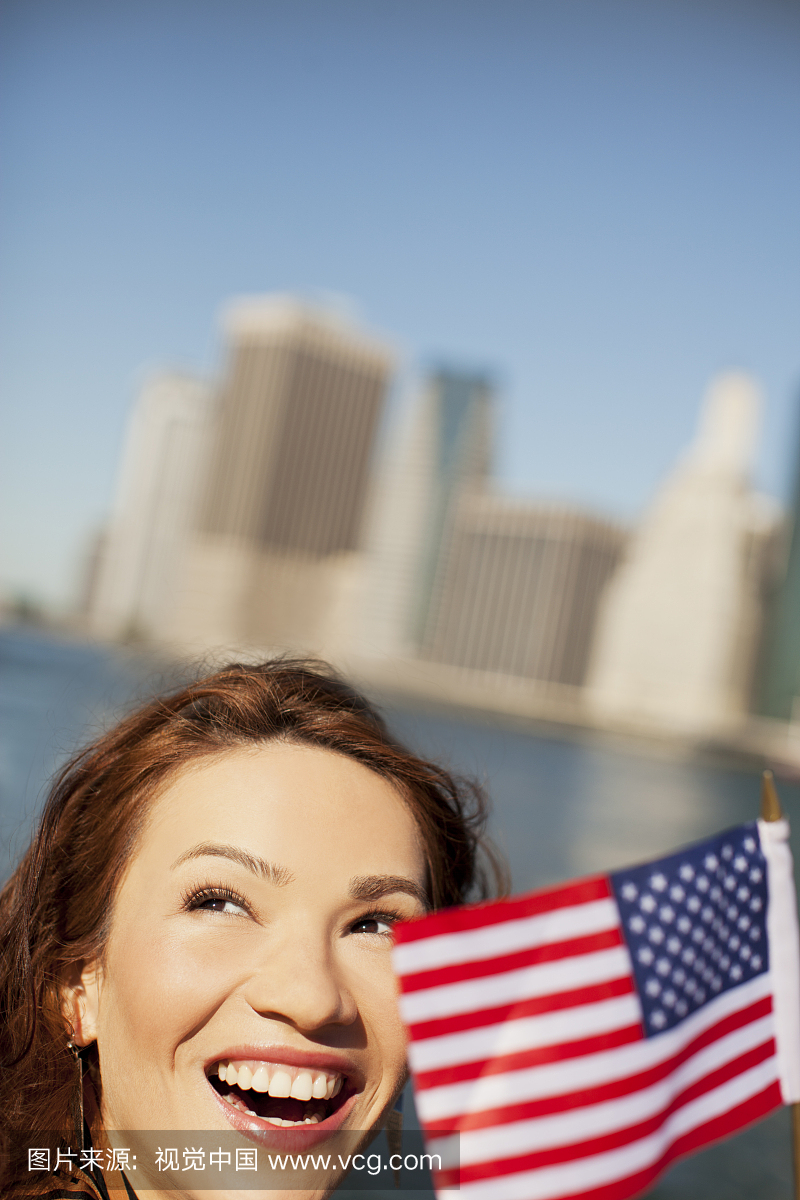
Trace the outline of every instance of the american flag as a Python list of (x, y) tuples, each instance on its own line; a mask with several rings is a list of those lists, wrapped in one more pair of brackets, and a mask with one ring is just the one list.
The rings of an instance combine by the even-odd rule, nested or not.
[(485, 905), (449, 910), (397, 927), (394, 965), (398, 975), (418, 1112), (432, 1153), (441, 1153), (444, 1168), (434, 1177), (438, 1191), (458, 1184), (464, 1200), (622, 1200), (645, 1190), (673, 1160), (736, 1131), (780, 1105), (800, 1101), (800, 961), (796, 905), (786, 820), (747, 824), (648, 864)]

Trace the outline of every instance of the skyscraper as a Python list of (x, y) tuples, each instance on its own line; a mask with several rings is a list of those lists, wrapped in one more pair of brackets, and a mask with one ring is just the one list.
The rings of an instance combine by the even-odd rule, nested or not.
[(491, 454), (492, 394), (487, 376), (441, 368), (429, 374), (417, 388), (398, 428), (392, 430), (376, 484), (369, 538), (369, 577), (366, 585), (358, 650), (370, 657), (414, 657), (425, 642), (442, 551), (457, 500), (464, 491), (484, 488), (488, 476)]
[(774, 511), (750, 487), (749, 469), (755, 445), (760, 399), (758, 388), (748, 376), (732, 373), (714, 379), (706, 394), (696, 438), (661, 489), (631, 543), (629, 555), (611, 583), (604, 599), (590, 678), (590, 701), (599, 717), (629, 724), (657, 726), (697, 737), (728, 732), (744, 719), (748, 708), (755, 652), (760, 632), (764, 552), (774, 525)]
[(477, 493), (463, 495), (450, 526), (449, 543), (445, 546), (435, 606), (430, 616), (426, 657), (451, 666), (575, 688), (584, 683), (600, 594), (619, 561), (625, 538), (624, 530), (609, 522), (574, 509)]
[(207, 483), (198, 516), (197, 529), (177, 608), (175, 638), (197, 645), (253, 644), (270, 650), (284, 647), (330, 651), (339, 638), (360, 550), (371, 455), (392, 364), (387, 348), (331, 315), (279, 296), (242, 300), (229, 309), (225, 325), (229, 345), (228, 368), (220, 390), (217, 424)]
[(148, 379), (133, 407), (127, 428), (112, 514), (98, 551), (87, 616), (90, 631), (101, 636), (163, 638), (170, 621), (173, 596), (195, 519), (208, 448), (212, 404), (208, 386), (191, 376), (163, 372)]
[(766, 635), (760, 684), (759, 709), (765, 715), (785, 720), (800, 721), (800, 452), (797, 460), (794, 494), (791, 515), (791, 535), (785, 573), (770, 606)]

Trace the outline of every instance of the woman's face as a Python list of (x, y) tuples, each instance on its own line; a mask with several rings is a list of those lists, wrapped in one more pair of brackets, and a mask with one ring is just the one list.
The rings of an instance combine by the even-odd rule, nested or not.
[(154, 802), (148, 823), (117, 895), (104, 964), (86, 967), (80, 1041), (97, 1039), (102, 1081), (102, 1114), (107, 1130), (236, 1129), (257, 1143), (280, 1150), (305, 1147), (338, 1130), (369, 1130), (392, 1104), (405, 1078), (405, 1036), (398, 1014), (390, 954), (392, 925), (424, 912), (424, 860), (416, 823), (394, 787), (357, 762), (320, 748), (276, 743), (233, 751), (186, 767)]

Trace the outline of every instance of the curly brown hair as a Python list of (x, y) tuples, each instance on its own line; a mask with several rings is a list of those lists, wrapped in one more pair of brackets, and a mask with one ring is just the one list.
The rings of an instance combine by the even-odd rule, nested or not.
[(155, 794), (188, 762), (244, 745), (280, 740), (331, 750), (355, 760), (398, 787), (418, 824), (427, 859), (429, 899), (434, 909), (504, 891), (505, 869), (483, 837), (487, 808), (480, 788), (417, 756), (393, 739), (377, 709), (323, 663), (279, 659), (256, 665), (235, 663), (144, 706), (70, 760), (56, 778), (28, 852), (0, 894), (0, 1057), (5, 1081), (0, 1093), (0, 1128), (63, 1130), (69, 1128), (76, 1067), (67, 1045), (71, 1032), (61, 1002), (63, 981), (81, 962), (101, 958), (108, 935), (115, 896)]

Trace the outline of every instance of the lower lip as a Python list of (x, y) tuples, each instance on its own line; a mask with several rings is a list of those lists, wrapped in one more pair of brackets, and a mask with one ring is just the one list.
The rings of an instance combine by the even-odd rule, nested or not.
[(209, 1089), (229, 1124), (248, 1139), (277, 1153), (298, 1152), (315, 1146), (324, 1141), (341, 1127), (353, 1109), (359, 1093), (354, 1093), (333, 1113), (324, 1120), (314, 1124), (285, 1127), (276, 1126), (264, 1119), (247, 1115), (226, 1102), (209, 1083)]

